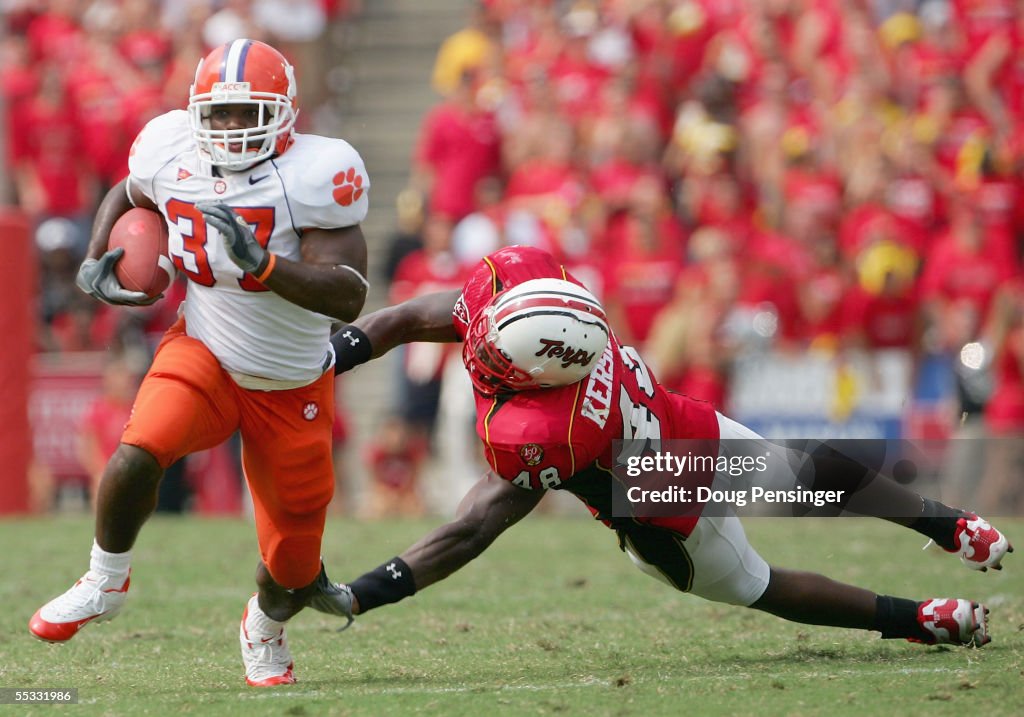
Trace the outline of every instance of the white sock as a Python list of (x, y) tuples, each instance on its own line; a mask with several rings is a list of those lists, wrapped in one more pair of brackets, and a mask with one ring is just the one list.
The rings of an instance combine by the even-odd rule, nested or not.
[(131, 551), (120, 553), (111, 553), (102, 549), (94, 539), (90, 557), (90, 571), (97, 574), (111, 578), (112, 582), (127, 578), (129, 572), (131, 560)]
[(248, 606), (248, 616), (246, 622), (246, 630), (264, 635), (277, 635), (287, 623), (271, 619), (260, 607), (258, 601), (258, 595), (254, 595), (249, 601)]

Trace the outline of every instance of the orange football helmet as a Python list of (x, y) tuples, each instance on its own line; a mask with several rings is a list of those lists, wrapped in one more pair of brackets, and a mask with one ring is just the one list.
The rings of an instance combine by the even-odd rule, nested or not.
[[(202, 160), (216, 166), (235, 171), (246, 169), (269, 157), (284, 152), (291, 143), (298, 110), (295, 105), (296, 87), (294, 68), (280, 52), (265, 43), (247, 39), (238, 39), (212, 50), (199, 64), (190, 93), (188, 108), (191, 128)], [(212, 129), (210, 120), (213, 106), (220, 105), (254, 103), (259, 111), (257, 125), (248, 128), (219, 130)]]

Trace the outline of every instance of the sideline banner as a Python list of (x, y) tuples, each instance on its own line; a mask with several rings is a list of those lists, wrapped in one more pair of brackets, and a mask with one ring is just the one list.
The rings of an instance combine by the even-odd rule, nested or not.
[(38, 354), (32, 363), (32, 387), (29, 406), (30, 424), (33, 432), (32, 442), (37, 460), (47, 467), (56, 479), (86, 478), (86, 473), (76, 457), (76, 442), (83, 416), (90, 405), (102, 392), (102, 375), (106, 354), (99, 352), (62, 354)]
[(777, 438), (894, 439), (903, 438), (903, 423), (913, 390), (913, 360), (908, 352), (890, 350), (872, 354), (852, 353), (839, 362), (833, 355), (816, 353), (796, 354), (773, 353), (746, 357), (738, 361), (733, 374), (729, 402), (729, 416), (762, 435)]

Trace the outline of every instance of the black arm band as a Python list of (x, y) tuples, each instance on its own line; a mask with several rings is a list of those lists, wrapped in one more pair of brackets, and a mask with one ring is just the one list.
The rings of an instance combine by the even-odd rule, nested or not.
[(370, 360), (372, 353), (372, 347), (369, 339), (365, 333), (357, 327), (351, 324), (344, 327), (331, 336), (330, 340), (335, 350), (336, 360), (334, 371), (336, 375), (351, 369)]
[(348, 584), (358, 602), (360, 614), (376, 607), (397, 602), (416, 593), (416, 588), (411, 569), (401, 558), (395, 557)]

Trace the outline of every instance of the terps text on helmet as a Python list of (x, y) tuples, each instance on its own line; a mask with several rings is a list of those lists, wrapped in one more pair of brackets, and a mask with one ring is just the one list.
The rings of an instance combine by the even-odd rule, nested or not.
[(534, 354), (541, 358), (545, 357), (560, 358), (563, 369), (575, 364), (586, 366), (594, 360), (594, 352), (589, 352), (566, 345), (564, 341), (552, 339), (539, 338), (542, 348)]

